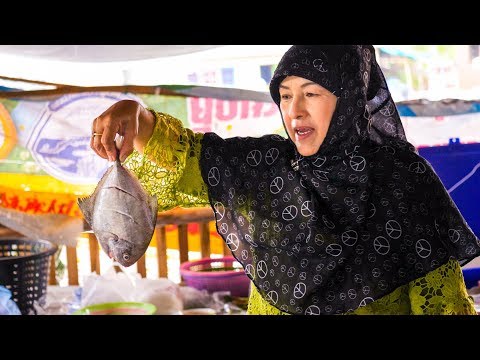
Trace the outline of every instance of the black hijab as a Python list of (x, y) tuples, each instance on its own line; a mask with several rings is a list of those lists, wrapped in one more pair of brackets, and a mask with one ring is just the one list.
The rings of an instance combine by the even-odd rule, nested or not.
[(401, 286), (428, 273), (454, 258), (462, 265), (480, 254), (479, 241), (468, 226), (431, 166), (405, 138), (401, 121), (371, 46), (296, 45), (289, 49), (282, 58), (271, 81), (270, 90), (273, 100), (279, 105), (279, 84), (287, 76), (295, 75), (316, 82), (338, 96), (337, 106), (325, 139), (316, 154), (306, 157), (300, 155), (292, 141), (276, 135), (267, 135), (260, 138), (237, 138), (223, 139), (211, 132), (204, 135), (200, 164), (203, 177), (208, 187), (211, 205), (214, 209), (218, 231), (265, 299), (280, 310), (293, 314), (339, 314), (352, 311), (384, 296)]

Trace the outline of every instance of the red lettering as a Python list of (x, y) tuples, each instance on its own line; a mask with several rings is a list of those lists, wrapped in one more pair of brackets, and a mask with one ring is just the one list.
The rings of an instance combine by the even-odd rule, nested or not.
[[(230, 101), (216, 100), (216, 118), (221, 121), (227, 121), (232, 120), (236, 117), (237, 113), (238, 103), (237, 101)], [(228, 108), (228, 111), (225, 109)]]
[(261, 116), (261, 112), (264, 103), (260, 102), (253, 102), (253, 106), (252, 107), (253, 113), (252, 117), (257, 118), (259, 118)]
[(211, 131), (212, 119), (212, 103), (213, 99), (209, 98), (189, 98), (190, 107), (191, 121), (193, 131), (198, 131), (202, 132)]

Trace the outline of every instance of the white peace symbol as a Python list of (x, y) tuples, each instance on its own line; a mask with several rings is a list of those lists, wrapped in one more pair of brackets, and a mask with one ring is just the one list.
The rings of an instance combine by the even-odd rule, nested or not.
[(326, 248), (325, 252), (330, 255), (333, 256), (338, 256), (341, 254), (342, 250), (342, 246), (340, 244), (332, 243), (334, 244), (329, 244)]
[(370, 303), (374, 301), (373, 298), (369, 297), (365, 297), (359, 304), (359, 306), (363, 307)]
[(212, 167), (214, 168), (211, 168), (208, 174), (208, 181), (211, 186), (217, 186), (220, 181), (220, 173), (217, 167)]
[(293, 291), (293, 296), (297, 299), (299, 299), (305, 296), (307, 287), (305, 283), (300, 282), (296, 284)]
[(262, 155), (260, 151), (258, 150), (253, 150), (251, 151), (250, 151), (246, 158), (247, 163), (251, 166), (257, 166), (260, 164), (262, 157)]
[(350, 160), (349, 162), (350, 166), (353, 170), (358, 172), (363, 171), (366, 165), (366, 161), (364, 157), (358, 156), (353, 156)]
[(280, 192), (283, 189), (284, 183), (283, 179), (281, 177), (277, 177), (271, 182), (270, 186), (270, 190), (272, 194), (276, 194)]
[(345, 197), (344, 200), (344, 201), (347, 206), (351, 206), (353, 203), (353, 199), (349, 197)]
[(328, 72), (328, 69), (324, 67), (324, 60), (319, 58), (313, 60), (312, 64), (314, 68), (318, 70), (318, 71), (323, 73)]
[(282, 287), (282, 292), (285, 294), (289, 292), (289, 285), (287, 284), (283, 284)]
[(267, 152), (265, 156), (265, 160), (268, 165), (272, 165), (276, 160), (279, 154), (279, 150), (276, 148), (270, 148)]
[(239, 215), (241, 216), (238, 216), (237, 220), (240, 225), (243, 226), (244, 224), (244, 220), (243, 216)]
[(256, 244), (251, 236), (247, 234), (245, 234), (245, 236), (244, 236), (246, 241), (254, 247), (255, 247), (259, 246)]
[(397, 221), (393, 220), (390, 220), (386, 223), (385, 228), (388, 236), (394, 239), (398, 239), (401, 235), (402, 234), (402, 230), (401, 226)]
[(272, 262), (274, 266), (278, 266), (279, 262), (279, 258), (277, 256), (273, 256), (272, 258)]
[(247, 264), (245, 268), (245, 272), (248, 276), (249, 274), (251, 278), (254, 278), (255, 276), (255, 270), (253, 265), (251, 264)]
[(266, 219), (262, 221), (262, 227), (264, 228), (268, 228), (270, 225), (270, 220)]
[(322, 215), (322, 219), (325, 225), (330, 229), (336, 228), (335, 227), (335, 226), (333, 222), (329, 221), (325, 215)]
[(460, 238), (460, 234), (457, 230), (453, 229), (449, 229), (448, 231), (448, 235), (450, 239), (453, 243), (456, 243)]
[(298, 210), (296, 206), (294, 205), (289, 205), (283, 210), (282, 214), (282, 218), (286, 221), (290, 221), (294, 219), (295, 219), (298, 214)]
[(313, 281), (316, 285), (320, 285), (322, 283), (323, 279), (321, 275), (316, 275), (313, 277)]
[(297, 235), (295, 239), (296, 242), (303, 242), (305, 239), (305, 235), (304, 233), (301, 233), (297, 234)]
[(223, 219), (225, 213), (225, 209), (223, 204), (221, 202), (217, 202), (214, 204), (214, 208), (216, 215), (217, 213), (217, 221), (219, 221)]
[(294, 267), (290, 267), (287, 272), (287, 274), (289, 277), (293, 277), (295, 274), (295, 269)]
[(326, 157), (324, 156), (320, 156), (322, 157), (317, 157), (313, 162), (312, 164), (316, 167), (321, 167), (326, 161)]
[(399, 202), (398, 208), (400, 212), (404, 214), (408, 212), (408, 208), (406, 204), (402, 202), (400, 204)]
[(393, 192), (394, 197), (398, 199), (402, 199), (403, 197), (403, 193), (401, 189), (395, 189)]
[(335, 299), (335, 295), (333, 291), (328, 291), (325, 298), (326, 298), (327, 302), (328, 300), (329, 302), (334, 300)]
[(246, 165), (243, 163), (240, 165), (240, 170), (242, 173), (246, 173), (247, 171)]
[(254, 233), (255, 231), (255, 226), (254, 224), (250, 224), (248, 228), (248, 229), (250, 233)]
[(392, 118), (388, 118), (384, 120), (383, 125), (384, 130), (388, 133), (395, 133), (396, 127), (393, 119)]
[(267, 265), (265, 261), (261, 260), (257, 265), (257, 274), (260, 278), (264, 279), (268, 272), (268, 268)]
[(336, 266), (336, 265), (335, 261), (330, 261), (328, 265), (327, 264), (327, 269), (329, 270), (333, 270)]
[(235, 194), (235, 188), (230, 188), (228, 192), (229, 198), (232, 199), (234, 198)]
[(230, 170), (230, 168), (225, 169), (225, 173), (224, 171), (226, 177), (230, 177), (232, 174)]
[(416, 243), (416, 251), (418, 255), (422, 258), (426, 258), (426, 257), (430, 256), (431, 252), (431, 246), (429, 242), (427, 240), (423, 239), (419, 239)]
[(277, 292), (275, 290), (271, 290), (266, 296), (266, 300), (269, 301), (275, 305), (278, 301), (279, 296)]
[[(388, 286), (387, 282), (384, 280), (380, 280), (378, 283), (378, 287), (383, 290), (385, 290)], [(399, 275), (402, 277), (404, 276)]]
[(236, 234), (231, 233), (231, 234), (228, 235), (226, 239), (226, 243), (230, 248), (232, 251), (236, 251), (237, 250), (239, 246), (239, 242), (238, 238)]
[[(415, 163), (411, 163), (409, 167), (409, 171), (413, 172), (418, 174), (423, 173), (426, 171), (426, 168), (424, 164), (420, 162), (413, 162)], [(407, 188), (408, 190), (408, 187)]]
[(255, 212), (254, 210), (250, 210), (247, 215), (247, 216), (249, 220), (253, 220), (255, 217)]
[(226, 223), (222, 223), (219, 229), (219, 232), (222, 234), (226, 234), (228, 231), (228, 224)]
[(320, 184), (315, 178), (311, 178), (310, 180), (313, 186), (317, 188), (321, 185)]
[(354, 281), (357, 283), (362, 283), (363, 281), (363, 279), (361, 275), (359, 274), (355, 274), (354, 277)]
[(349, 230), (342, 233), (342, 241), (345, 245), (350, 246), (354, 246), (356, 243), (358, 239), (358, 233), (354, 230)]
[(249, 255), (248, 256), (248, 251), (246, 250), (242, 250), (241, 255), (243, 260), (247, 260)]
[(385, 116), (390, 116), (394, 114), (395, 110), (395, 109), (391, 102), (388, 103), (388, 104), (383, 107), (380, 111), (381, 114)]
[(310, 201), (305, 201), (301, 206), (301, 212), (304, 217), (308, 217), (312, 215), (313, 213), (312, 209), (313, 207), (312, 202)]
[(324, 243), (324, 238), (322, 234), (317, 234), (316, 236), (315, 234), (315, 238), (314, 240), (317, 245), (320, 246)]
[[(329, 181), (327, 175), (330, 172), (326, 171), (318, 170), (313, 170), (313, 174), (320, 180), (326, 182), (328, 182)], [(313, 182), (313, 177), (312, 179), (312, 184)]]
[(375, 251), (381, 255), (386, 255), (390, 250), (390, 244), (388, 240), (384, 237), (382, 236), (378, 236), (378, 237), (374, 239), (374, 247)]
[(264, 281), (262, 285), (262, 290), (267, 291), (268, 291), (269, 287), (270, 289), (270, 285), (269, 281)]
[(291, 197), (291, 193), (287, 191), (283, 196), (282, 198), (284, 202), (286, 202), (290, 201), (292, 196)]
[(287, 231), (291, 231), (294, 227), (294, 226), (293, 224), (289, 224), (285, 226), (285, 230)]
[(369, 214), (368, 218), (372, 218), (374, 216), (376, 212), (376, 208), (374, 204), (372, 203), (369, 204), (369, 208), (368, 212)]
[(283, 227), (283, 223), (277, 222), (275, 222), (274, 227), (273, 225), (274, 231), (279, 232), (281, 231)]
[(321, 313), (320, 308), (318, 306), (314, 305), (311, 305), (305, 310), (304, 314), (307, 315), (320, 315)]
[(299, 275), (299, 277), (300, 279), (305, 281), (307, 277), (307, 273), (305, 272), (301, 272)]
[(374, 268), (373, 270), (372, 268), (372, 273), (373, 277), (377, 278), (378, 277), (381, 275), (381, 272), (379, 268)]

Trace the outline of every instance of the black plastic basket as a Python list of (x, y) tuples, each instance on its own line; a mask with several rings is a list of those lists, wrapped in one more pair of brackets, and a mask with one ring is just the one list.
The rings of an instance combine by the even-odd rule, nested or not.
[(36, 313), (33, 302), (37, 301), (40, 305), (44, 305), (48, 282), (50, 258), (58, 249), (57, 245), (44, 240), (32, 240), (25, 238), (0, 237), (0, 285), (4, 286), (12, 292), (12, 297), (18, 306), (22, 314), (29, 314)]

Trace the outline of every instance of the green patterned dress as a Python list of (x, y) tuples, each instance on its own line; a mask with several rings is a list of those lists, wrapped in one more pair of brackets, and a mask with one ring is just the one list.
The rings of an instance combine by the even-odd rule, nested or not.
[[(181, 121), (167, 114), (152, 111), (156, 116), (157, 121), (152, 136), (146, 146), (142, 155), (135, 151), (124, 164), (136, 173), (139, 179), (149, 192), (157, 195), (160, 211), (168, 210), (178, 206), (184, 207), (209, 206), (207, 187), (202, 178), (199, 163), (203, 134), (194, 132), (184, 127)], [(398, 288), (389, 294), (354, 311), (353, 314), (436, 314), (476, 314), (472, 299), (467, 293), (460, 265), (457, 261), (453, 259), (424, 276)], [(248, 306), (248, 314), (261, 315), (280, 315), (285, 313), (266, 302), (252, 283)]]

